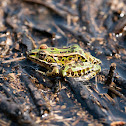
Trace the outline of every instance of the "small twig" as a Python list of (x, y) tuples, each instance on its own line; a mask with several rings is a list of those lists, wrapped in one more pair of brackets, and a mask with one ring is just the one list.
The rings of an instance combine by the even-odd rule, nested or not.
[(123, 98), (126, 102), (126, 97), (122, 94), (114, 89), (113, 87), (108, 87), (108, 90), (112, 92), (114, 94), (120, 97), (121, 98)]
[(6, 45), (5, 49), (2, 53), (2, 56), (8, 55), (6, 54), (8, 53), (10, 49), (8, 45)]
[(72, 15), (72, 13), (68, 12), (65, 11), (57, 8), (54, 4), (47, 2), (39, 0), (22, 0), (25, 2), (29, 2), (37, 4), (44, 6), (57, 14), (63, 17), (63, 18), (67, 18), (67, 15), (68, 13)]
[(75, 95), (79, 97), (77, 97), (78, 103), (79, 101), (84, 108), (85, 106), (87, 111), (88, 109), (88, 112), (94, 113), (94, 112), (98, 114), (93, 116), (96, 117), (97, 117), (97, 118), (102, 116), (103, 117), (107, 116), (106, 115), (101, 109), (100, 110), (98, 105), (94, 105), (94, 97), (92, 96), (90, 91), (87, 89), (90, 89), (86, 87), (86, 84), (85, 86), (83, 82), (83, 84), (80, 82), (73, 81), (75, 80), (71, 78), (67, 78), (69, 79), (67, 82), (69, 86)]
[(7, 84), (3, 83), (5, 84), (0, 84), (0, 88), (3, 92), (4, 90), (4, 94), (5, 93), (7, 97), (11, 98), (14, 102), (16, 102), (15, 98), (14, 98), (10, 92), (9, 92), (7, 87), (5, 85)]
[(117, 83), (115, 84), (124, 89), (126, 89), (126, 79), (124, 79), (120, 77), (114, 77), (114, 81), (112, 82)]
[(116, 68), (116, 64), (114, 63), (112, 63), (110, 67), (110, 69), (106, 82), (105, 80), (105, 84), (109, 86), (110, 85), (111, 85), (114, 72), (114, 71)]
[(54, 26), (57, 30), (59, 32), (63, 35), (66, 36), (63, 30), (56, 24), (54, 23), (56, 22), (52, 22), (52, 26), (53, 24)]
[(57, 5), (56, 6), (65, 11), (66, 12), (67, 12), (73, 16), (77, 16), (78, 15), (76, 11), (73, 10), (73, 9), (66, 6), (65, 6), (59, 2), (55, 4)]
[(113, 87), (112, 79), (114, 75), (113, 76), (114, 72), (115, 68), (116, 70), (116, 64), (114, 63), (112, 63), (110, 67), (110, 70), (106, 81), (105, 84), (108, 85), (108, 93), (110, 91), (112, 93), (120, 97), (120, 98), (124, 98), (122, 99), (126, 100), (126, 97), (122, 94), (120, 92), (116, 91), (116, 88), (115, 90), (116, 87)]
[(78, 3), (78, 11), (80, 24), (84, 21), (82, 19), (83, 15), (81, 14), (83, 14), (82, 9), (83, 4), (82, 6), (82, 0), (79, 0)]
[[(46, 29), (39, 27), (32, 22), (26, 17), (25, 16), (26, 23), (25, 21), (25, 25), (32, 29), (32, 31), (34, 31), (42, 34), (43, 35), (48, 37), (51, 38), (53, 37), (53, 33), (52, 32), (48, 32)], [(29, 37), (29, 39), (30, 39), (30, 38)], [(34, 40), (33, 39), (33, 41), (34, 41)]]
[(89, 41), (90, 41), (88, 37), (86, 37), (87, 34), (85, 32), (86, 35), (82, 35), (84, 34), (74, 32), (73, 30), (63, 25), (58, 24), (60, 25), (58, 26), (62, 28), (60, 29), (63, 29), (70, 33), (71, 34), (77, 39), (84, 42), (85, 45), (88, 45)]
[(0, 110), (10, 118), (14, 121), (20, 124), (21, 125), (28, 125), (33, 126), (36, 124), (34, 122), (30, 117), (28, 113), (27, 114), (23, 112), (23, 110), (20, 105), (17, 104), (11, 101), (7, 98), (4, 96), (0, 94)]
[(126, 14), (125, 16), (117, 21), (117, 23), (114, 28), (113, 32), (116, 33), (116, 34), (121, 32), (126, 25)]
[(26, 58), (24, 55), (23, 57), (13, 58), (15, 59), (5, 60), (1, 62), (3, 63), (6, 64), (4, 63), (9, 63), (22, 60)]
[(34, 49), (37, 48), (37, 44), (36, 46), (35, 42), (32, 37), (27, 34), (26, 35), (31, 41), (33, 45)]
[(29, 90), (34, 102), (37, 107), (37, 108), (39, 111), (39, 115), (42, 116), (45, 114), (49, 113), (50, 111), (47, 106), (47, 104), (45, 100), (44, 99), (41, 94), (35, 86), (33, 86), (33, 85), (27, 76), (26, 76), (22, 74), (21, 77), (25, 82), (27, 85), (27, 87)]

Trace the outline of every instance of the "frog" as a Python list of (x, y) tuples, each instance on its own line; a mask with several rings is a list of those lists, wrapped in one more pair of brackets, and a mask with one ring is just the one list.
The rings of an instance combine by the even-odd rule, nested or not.
[(45, 73), (41, 71), (41, 73), (47, 76), (52, 76), (69, 77), (74, 77), (72, 78), (82, 77), (86, 80), (88, 80), (92, 78), (98, 74), (101, 70), (101, 65), (100, 67), (101, 61), (101, 60), (93, 56), (89, 53), (82, 49), (79, 45), (75, 44), (69, 46), (65, 46), (61, 48), (52, 47), (48, 47), (46, 44), (42, 44), (38, 49), (35, 49), (28, 52), (27, 57), (29, 59), (35, 63), (47, 69), (47, 73), (46, 71)]

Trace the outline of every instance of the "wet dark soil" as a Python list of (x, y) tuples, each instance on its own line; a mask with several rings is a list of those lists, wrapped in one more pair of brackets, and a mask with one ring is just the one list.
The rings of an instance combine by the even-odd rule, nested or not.
[[(9, 125), (15, 126), (20, 125), (60, 125), (87, 126), (85, 125), (100, 126), (105, 125), (118, 126), (122, 126), (126, 124), (126, 6), (126, 1), (124, 0), (69, 0), (46, 0), (48, 1), (40, 0), (5, 0), (0, 2), (0, 126)], [(101, 66), (102, 70), (96, 77), (88, 81), (82, 82), (84, 81), (79, 82), (74, 80), (74, 78), (68, 78), (46, 77), (37, 72), (38, 69), (44, 71), (45, 69), (27, 59), (26, 56), (27, 52), (38, 47), (42, 44), (46, 44), (50, 47), (59, 47), (68, 46), (73, 44), (77, 44), (86, 51), (91, 53), (95, 57), (99, 58), (102, 62)]]

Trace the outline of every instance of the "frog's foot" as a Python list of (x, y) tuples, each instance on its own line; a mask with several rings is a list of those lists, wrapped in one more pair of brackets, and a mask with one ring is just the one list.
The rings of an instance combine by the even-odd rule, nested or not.
[(46, 72), (46, 76), (58, 76), (59, 75), (59, 71), (58, 67), (53, 67), (52, 71), (49, 70)]

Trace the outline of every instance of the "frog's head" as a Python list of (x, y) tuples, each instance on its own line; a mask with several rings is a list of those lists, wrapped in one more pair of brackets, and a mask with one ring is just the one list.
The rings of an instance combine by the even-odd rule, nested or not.
[(36, 57), (36, 54), (40, 51), (37, 49), (33, 50), (32, 50), (27, 53), (27, 56), (30, 57)]
[(27, 56), (29, 57), (27, 58), (37, 58), (41, 60), (44, 60), (46, 56), (45, 52), (41, 49), (37, 49), (29, 51)]

